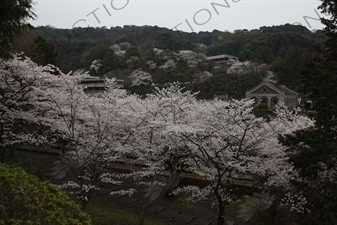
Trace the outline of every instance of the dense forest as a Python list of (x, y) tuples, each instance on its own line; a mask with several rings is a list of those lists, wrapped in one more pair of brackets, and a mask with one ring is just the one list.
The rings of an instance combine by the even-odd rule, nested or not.
[[(151, 74), (153, 83), (159, 84), (165, 84), (169, 82), (178, 81), (185, 84), (189, 90), (199, 91), (199, 98), (210, 98), (217, 94), (226, 94), (232, 97), (239, 98), (243, 97), (246, 90), (261, 82), (267, 71), (272, 71), (276, 81), (298, 91), (300, 86), (299, 73), (300, 67), (312, 54), (315, 46), (321, 46), (325, 39), (325, 35), (321, 31), (311, 32), (305, 26), (285, 24), (280, 26), (264, 27), (253, 30), (236, 30), (232, 33), (224, 31), (214, 30), (210, 32), (189, 33), (181, 31), (175, 31), (155, 26), (133, 26), (113, 27), (109, 29), (105, 27), (97, 28), (90, 27), (84, 28), (79, 27), (72, 29), (61, 29), (45, 26), (35, 28), (32, 33), (45, 39), (46, 43), (53, 46), (57, 55), (54, 63), (64, 72), (80, 70), (90, 71), (92, 75), (100, 76), (115, 77), (125, 80), (125, 84), (131, 91), (141, 94), (148, 93), (151, 89), (150, 85), (132, 86), (132, 82), (129, 78), (134, 71), (140, 69), (144, 72)], [(215, 62), (207, 61), (207, 56), (217, 55), (227, 54), (239, 57), (241, 65), (233, 63), (221, 68), (217, 67)], [(232, 67), (231, 73), (227, 70)]]

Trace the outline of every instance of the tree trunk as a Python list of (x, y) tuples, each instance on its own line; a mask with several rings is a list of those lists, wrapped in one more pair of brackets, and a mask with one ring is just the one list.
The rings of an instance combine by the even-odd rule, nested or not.
[(2, 163), (3, 164), (5, 160), (5, 150), (4, 149), (0, 149), (0, 163)]
[(215, 196), (217, 197), (218, 203), (218, 212), (217, 221), (217, 225), (225, 225), (225, 220), (224, 216), (225, 214), (224, 209), (225, 211), (225, 205), (220, 195)]
[[(3, 165), (5, 158), (5, 152), (6, 152), (4, 147), (2, 147), (4, 146), (0, 147), (0, 163), (2, 163)], [(0, 143), (3, 144), (3, 140), (2, 137), (4, 133), (3, 130), (4, 130), (3, 128), (3, 124), (1, 124), (0, 127)]]
[(146, 198), (146, 202), (145, 203), (142, 207), (142, 211), (140, 216), (139, 225), (144, 225), (145, 218), (146, 214), (146, 212), (149, 202), (149, 198)]
[(82, 209), (84, 209), (85, 210), (87, 206), (88, 201), (84, 200), (86, 199), (81, 199), (81, 203)]
[(83, 209), (86, 209), (90, 199), (92, 198), (92, 195), (94, 190), (91, 189), (87, 192), (89, 193), (83, 193), (82, 191), (81, 198), (81, 205)]

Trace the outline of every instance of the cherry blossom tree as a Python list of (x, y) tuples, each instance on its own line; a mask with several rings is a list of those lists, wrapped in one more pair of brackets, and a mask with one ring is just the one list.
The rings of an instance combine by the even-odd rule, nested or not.
[(273, 84), (277, 84), (278, 81), (277, 76), (276, 74), (271, 71), (267, 71), (266, 74), (266, 76), (263, 81), (269, 83)]
[(46, 118), (49, 112), (52, 108), (44, 98), (45, 94), (51, 88), (56, 88), (57, 84), (56, 77), (53, 73), (58, 73), (58, 69), (47, 66), (39, 66), (33, 62), (28, 58), (13, 55), (13, 59), (6, 61), (0, 61), (0, 105), (1, 121), (0, 128), (1, 162), (4, 161), (5, 152), (16, 143), (22, 143), (39, 145), (48, 142), (42, 133), (42, 128), (48, 126), (49, 122)]
[(248, 103), (242, 102), (235, 102), (216, 101), (212, 102), (205, 102), (199, 105), (199, 114), (203, 116), (200, 123), (193, 124), (195, 127), (194, 132), (180, 130), (181, 134), (184, 138), (190, 152), (190, 157), (191, 171), (205, 178), (210, 184), (202, 189), (196, 186), (187, 186), (177, 190), (181, 191), (192, 192), (192, 196), (196, 197), (200, 200), (206, 199), (209, 194), (214, 194), (218, 207), (218, 213), (217, 224), (222, 225), (225, 223), (224, 218), (224, 211), (226, 206), (232, 202), (232, 198), (230, 186), (240, 174), (247, 173), (250, 164), (254, 162), (257, 154), (256, 145), (260, 142), (255, 137), (255, 132), (260, 132), (258, 128), (264, 123), (263, 119), (254, 117)]
[(196, 45), (199, 51), (204, 52), (206, 52), (207, 48), (207, 45), (206, 45), (202, 43), (196, 43)]
[(234, 101), (228, 102), (219, 100), (202, 102), (196, 101), (194, 95), (183, 91), (176, 84), (162, 90), (157, 89), (155, 93), (142, 100), (139, 108), (138, 115), (143, 118), (134, 133), (133, 146), (139, 162), (147, 166), (145, 170), (137, 174), (141, 176), (157, 176), (165, 171), (173, 173), (178, 171), (187, 170), (199, 175), (208, 181), (209, 185), (202, 189), (196, 186), (179, 187), (174, 193), (185, 192), (191, 193), (191, 198), (198, 200), (206, 199), (208, 195), (214, 195), (219, 210), (218, 219), (218, 224), (224, 224), (224, 210), (228, 204), (234, 201), (232, 187), (244, 176), (249, 177), (251, 186), (264, 185), (273, 185), (285, 187), (289, 187), (291, 178), (296, 177), (296, 173), (288, 162), (284, 148), (278, 142), (278, 135), (287, 133), (312, 125), (312, 121), (296, 111), (292, 111), (281, 105), (276, 107), (276, 117), (269, 121), (265, 119), (256, 117), (253, 113), (252, 101)]
[(159, 66), (159, 68), (164, 69), (165, 72), (169, 72), (174, 70), (176, 67), (177, 62), (173, 59), (168, 59), (163, 65)]
[(210, 184), (201, 189), (196, 186), (189, 186), (178, 188), (176, 193), (182, 191), (187, 192), (191, 192), (191, 196), (199, 200), (206, 199), (208, 195), (212, 194), (215, 198), (218, 206), (218, 213), (217, 224), (222, 225), (225, 223), (224, 218), (224, 211), (227, 205), (234, 201), (233, 196), (233, 186), (241, 176), (248, 176), (251, 180), (251, 186), (256, 186), (257, 184), (280, 185), (285, 185), (289, 184), (290, 178), (289, 172), (293, 172), (292, 167), (287, 161), (287, 158), (283, 148), (278, 142), (277, 138), (279, 133), (284, 133), (302, 127), (308, 126), (311, 124), (310, 120), (299, 115), (295, 116), (285, 110), (279, 110), (279, 115), (269, 123), (264, 119), (255, 117), (252, 111), (252, 101), (233, 101), (229, 102), (217, 100), (212, 102), (205, 102), (198, 105), (198, 115), (201, 115), (198, 122), (192, 123), (186, 130), (181, 127), (177, 130), (184, 140), (189, 152), (189, 170), (205, 178)]
[[(0, 62), (0, 80), (1, 144), (1, 152), (3, 157), (6, 149), (16, 143), (25, 143), (31, 145), (39, 145), (43, 144), (47, 147), (57, 141), (63, 143), (63, 153), (59, 161), (55, 162), (53, 175), (60, 179), (65, 178), (65, 183), (60, 187), (73, 188), (80, 199), (84, 208), (101, 183), (122, 184), (117, 179), (121, 177), (108, 172), (110, 165), (124, 156), (125, 149), (124, 146), (133, 131), (134, 122), (131, 114), (136, 115), (134, 111), (130, 110), (131, 106), (130, 102), (136, 102), (134, 96), (127, 97), (124, 91), (114, 89), (115, 80), (106, 80), (107, 91), (96, 96), (90, 96), (86, 95), (79, 83), (90, 74), (80, 72), (64, 74), (55, 67), (47, 66), (38, 66), (28, 58), (14, 56), (13, 60)], [(128, 194), (134, 190), (121, 190), (113, 193)], [(67, 174), (72, 174), (68, 178)]]
[(142, 70), (143, 69), (136, 69), (138, 70), (134, 70), (129, 77), (130, 78), (132, 83), (131, 86), (137, 86), (144, 85), (148, 84), (152, 82), (152, 76), (151, 74), (147, 72)]
[[(53, 121), (53, 125), (54, 132), (58, 134), (61, 139), (66, 141), (66, 146), (67, 154), (62, 154), (60, 160), (56, 161), (53, 170), (53, 175), (60, 179), (64, 178), (70, 170), (72, 178), (60, 186), (64, 188), (74, 189), (84, 208), (91, 198), (94, 191), (99, 189), (99, 185), (103, 183), (108, 183), (116, 185), (123, 183), (119, 180), (120, 176), (109, 172), (110, 165), (123, 157), (123, 144), (128, 136), (128, 129), (126, 129), (127, 119), (123, 110), (125, 100), (122, 100), (123, 104), (119, 104), (119, 99), (123, 96), (111, 90), (98, 96), (89, 96), (85, 94), (82, 87), (77, 84), (87, 75), (73, 74), (72, 76), (61, 74), (59, 82), (60, 86), (64, 88), (62, 94), (58, 93), (50, 93), (48, 96), (49, 100), (53, 103), (55, 110), (51, 116)], [(122, 194), (131, 194), (134, 190), (123, 190), (115, 192)], [(107, 82), (110, 87), (113, 83)]]
[(264, 64), (258, 65), (257, 63), (249, 61), (244, 61), (242, 62), (234, 60), (229, 60), (227, 64), (228, 64), (229, 68), (227, 69), (227, 73), (230, 74), (237, 74), (241, 75), (246, 74), (257, 72), (263, 69), (266, 65)]
[(125, 55), (126, 51), (125, 50), (121, 50), (120, 46), (116, 44), (112, 45), (108, 48), (110, 49), (114, 52), (114, 56), (115, 54), (116, 56), (121, 58)]
[(90, 70), (92, 70), (96, 75), (102, 67), (101, 60), (99, 59), (95, 60), (94, 60), (90, 66)]
[(162, 49), (154, 48), (152, 49), (155, 55), (158, 55), (162, 53), (160, 52), (164, 51)]
[(177, 53), (176, 54), (176, 55), (179, 61), (180, 60), (186, 61), (187, 65), (190, 67), (197, 67), (198, 63), (202, 61), (200, 57), (200, 55), (198, 58), (198, 54), (193, 51), (189, 50), (182, 50)]
[[(89, 75), (85, 73), (64, 74), (56, 68), (38, 66), (29, 59), (15, 56), (13, 60), (0, 62), (0, 81), (1, 145), (2, 149), (15, 143), (22, 142), (37, 144), (49, 144), (56, 138), (64, 142), (64, 151), (60, 159), (54, 163), (53, 175), (65, 181), (60, 187), (74, 189), (84, 208), (102, 182), (120, 186), (122, 175), (111, 174), (110, 167), (115, 161), (124, 161), (131, 156), (146, 167), (145, 169), (130, 176), (156, 176), (169, 173), (171, 178), (176, 182), (172, 175), (177, 174), (187, 169), (208, 181), (208, 185), (202, 189), (196, 186), (179, 187), (176, 191), (192, 192), (192, 197), (201, 200), (212, 194), (218, 206), (218, 225), (224, 225), (224, 209), (234, 200), (232, 187), (242, 175), (251, 178), (251, 185), (270, 185), (284, 187), (290, 187), (290, 180), (297, 177), (297, 173), (289, 163), (285, 149), (278, 141), (278, 136), (288, 134), (300, 129), (304, 129), (313, 125), (313, 121), (304, 116), (297, 110), (290, 110), (281, 105), (275, 107), (275, 117), (268, 120), (253, 115), (253, 101), (197, 101), (195, 95), (182, 89), (177, 82), (163, 89), (155, 88), (155, 92), (142, 99), (134, 95), (128, 95), (124, 92), (114, 88), (115, 80), (106, 80), (107, 90), (99, 95), (91, 96), (86, 95), (79, 83)], [(44, 131), (25, 134), (13, 132), (13, 124), (19, 128), (33, 126), (33, 130)], [(130, 194), (135, 190), (121, 190), (113, 193)], [(52, 140), (47, 140), (52, 133)], [(144, 79), (136, 82), (143, 82), (148, 79)], [(328, 174), (321, 174), (323, 178)]]
[(148, 60), (147, 63), (148, 66), (149, 64), (150, 69), (156, 69), (157, 65), (156, 62), (155, 62), (152, 60)]
[(169, 59), (176, 59), (176, 55), (175, 55), (174, 51), (173, 51), (169, 49), (161, 50), (163, 49), (154, 48), (153, 50), (156, 56), (160, 59), (168, 60)]
[(207, 71), (203, 71), (205, 72), (199, 72), (194, 75), (193, 83), (203, 83), (210, 79), (213, 75), (213, 74)]
[(142, 110), (138, 112), (138, 115), (142, 117), (142, 122), (136, 130), (133, 143), (137, 143), (134, 147), (138, 162), (140, 162), (147, 166), (146, 170), (141, 172), (140, 176), (150, 176), (158, 174), (164, 171), (171, 173), (175, 171), (179, 173), (185, 169), (185, 161), (188, 156), (185, 151), (186, 149), (176, 129), (180, 127), (188, 127), (189, 123), (193, 122), (190, 112), (196, 111), (195, 107), (197, 107), (195, 95), (187, 91), (185, 93), (178, 83), (175, 83), (164, 89), (155, 88), (154, 94), (147, 95), (146, 99), (142, 100)]

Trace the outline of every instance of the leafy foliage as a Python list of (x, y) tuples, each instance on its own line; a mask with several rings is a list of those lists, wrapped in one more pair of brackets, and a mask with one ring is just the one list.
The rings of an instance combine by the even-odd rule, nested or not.
[(85, 213), (81, 211), (80, 206), (71, 200), (69, 198), (66, 193), (62, 191), (57, 187), (48, 182), (42, 182), (32, 175), (28, 174), (20, 168), (10, 169), (3, 165), (0, 165), (0, 224), (16, 225), (21, 224), (34, 224), (38, 225), (47, 224), (70, 224), (74, 225), (81, 224), (91, 224), (90, 217)]
[(8, 59), (12, 57), (11, 48), (11, 43), (13, 42), (15, 35), (19, 35), (25, 31), (29, 25), (24, 22), (28, 19), (34, 19), (36, 16), (32, 9), (33, 0), (3, 0), (0, 11), (0, 23), (1, 27), (0, 36), (0, 58), (4, 59)]
[[(321, 45), (326, 36), (320, 31), (312, 32), (303, 26), (286, 24), (281, 26), (265, 27), (245, 32), (239, 30), (233, 33), (219, 31), (192, 33), (169, 30), (165, 28), (146, 26), (135, 26), (113, 27), (109, 29), (88, 27), (90, 28), (58, 29), (50, 27), (39, 27), (33, 31), (44, 38), (55, 47), (58, 54), (56, 64), (65, 72), (81, 69), (88, 70), (93, 60), (101, 59), (103, 67), (99, 75), (103, 75), (107, 72), (118, 68), (123, 70), (127, 78), (133, 70), (142, 69), (153, 74), (153, 83), (166, 83), (175, 81), (186, 82), (192, 82), (195, 73), (206, 70), (215, 76), (221, 72), (213, 69), (213, 63), (202, 60), (207, 55), (229, 54), (239, 57), (241, 61), (249, 61), (253, 64), (267, 64), (271, 70), (278, 74), (280, 82), (294, 90), (298, 90), (299, 84), (299, 69), (301, 65), (313, 52), (312, 45)], [(135, 59), (138, 61), (132, 65), (125, 63), (130, 59)], [(253, 68), (247, 66), (243, 71), (249, 71)], [(177, 56), (177, 59), (172, 58), (174, 52)], [(213, 82), (210, 86), (216, 86)], [(174, 66), (175, 70), (170, 72)], [(247, 87), (242, 89), (246, 91)]]
[(40, 36), (35, 36), (32, 31), (28, 31), (19, 36), (15, 38), (11, 47), (13, 52), (19, 54), (23, 54), (39, 65), (46, 66), (44, 65), (51, 64), (55, 64), (56, 59), (57, 55), (53, 46), (49, 43), (47, 43), (45, 39)]
[(312, 205), (311, 212), (306, 217), (302, 217), (302, 224), (336, 224), (337, 220), (336, 187), (337, 174), (336, 168), (337, 162), (336, 141), (337, 131), (336, 133), (337, 122), (336, 118), (337, 106), (335, 95), (337, 94), (336, 89), (337, 81), (335, 72), (337, 68), (336, 63), (337, 41), (336, 22), (336, 16), (337, 14), (335, 1), (323, 0), (320, 8), (323, 13), (330, 13), (331, 17), (321, 20), (326, 26), (323, 30), (328, 37), (323, 47), (317, 48), (316, 53), (304, 66), (301, 72), (303, 86), (303, 90), (312, 101), (315, 121), (315, 126), (311, 128), (298, 131), (293, 134), (284, 136), (279, 139), (287, 148), (290, 160), (298, 171), (299, 178), (293, 181), (297, 191), (301, 191), (305, 197)]

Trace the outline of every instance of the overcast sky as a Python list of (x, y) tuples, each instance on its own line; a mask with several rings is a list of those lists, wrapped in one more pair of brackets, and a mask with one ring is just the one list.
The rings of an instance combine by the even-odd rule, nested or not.
[(145, 25), (164, 27), (186, 31), (188, 32), (211, 31), (215, 29), (222, 31), (226, 30), (231, 31), (238, 29), (257, 29), (262, 26), (266, 26), (279, 25), (288, 23), (293, 24), (301, 24), (311, 30), (324, 28), (318, 20), (319, 16), (323, 16), (317, 8), (320, 4), (320, 0), (212, 0), (107, 0), (103, 1), (95, 0), (35, 0), (36, 4), (34, 8), (38, 18), (31, 22), (33, 26), (50, 25), (59, 28), (86, 27), (100, 27), (105, 26), (108, 28), (117, 26), (132, 25), (140, 26)]

